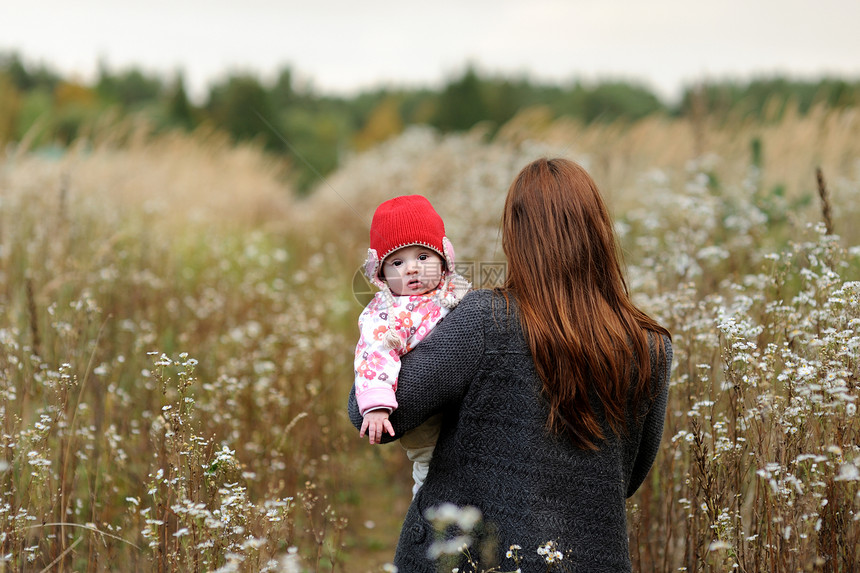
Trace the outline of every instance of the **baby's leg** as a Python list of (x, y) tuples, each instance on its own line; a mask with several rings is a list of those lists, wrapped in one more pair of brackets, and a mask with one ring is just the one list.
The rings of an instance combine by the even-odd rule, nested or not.
[(429, 468), (429, 464), (432, 457), (434, 446), (428, 446), (417, 448), (409, 448), (406, 450), (408, 458), (413, 462), (413, 476), (414, 484), (412, 489), (413, 499), (422, 486), (426, 478)]

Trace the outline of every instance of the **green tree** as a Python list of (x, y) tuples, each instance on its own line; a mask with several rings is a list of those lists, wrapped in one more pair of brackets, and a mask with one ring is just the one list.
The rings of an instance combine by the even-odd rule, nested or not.
[(5, 73), (0, 72), (0, 149), (2, 149), (6, 144), (14, 139), (18, 128), (21, 104), (21, 96), (13, 82)]
[(498, 126), (508, 122), (523, 107), (529, 102), (533, 91), (526, 80), (513, 81), (506, 79), (489, 82), (486, 92), (487, 105), (489, 114), (488, 118)]
[(591, 89), (586, 91), (583, 103), (583, 118), (586, 122), (601, 121), (615, 121), (621, 119), (634, 121), (664, 109), (660, 101), (652, 92), (645, 88), (637, 85), (624, 82), (604, 82)]
[(59, 75), (43, 65), (35, 66), (25, 64), (17, 52), (0, 54), (0, 70), (4, 71), (19, 92), (27, 92), (36, 89), (43, 89), (51, 93), (60, 81)]
[(279, 115), (278, 128), (283, 139), (278, 141), (278, 150), (289, 155), (291, 159), (294, 183), (300, 193), (307, 193), (314, 187), (322, 183), (324, 177), (338, 167), (341, 150), (349, 145), (349, 138), (354, 131), (348, 120), (348, 116), (332, 102), (320, 99), (314, 107), (295, 105), (285, 110)]
[(185, 87), (184, 75), (179, 71), (175, 77), (167, 103), (167, 115), (169, 123), (187, 130), (193, 129), (196, 124), (194, 114), (194, 110), (188, 99)]
[(147, 75), (137, 68), (131, 68), (117, 74), (112, 73), (102, 61), (99, 65), (99, 75), (95, 88), (100, 98), (106, 101), (117, 103), (127, 110), (137, 109), (148, 103), (155, 102), (161, 95), (164, 89), (161, 79), (157, 77)]
[(286, 108), (296, 103), (297, 95), (294, 90), (293, 85), (292, 72), (288, 67), (284, 67), (280, 71), (272, 87), (269, 92), (272, 107), (277, 110)]
[(210, 90), (209, 99), (206, 109), (215, 125), (227, 131), (237, 140), (246, 140), (261, 137), (267, 148), (276, 149), (282, 147), (279, 138), (267, 126), (265, 121), (272, 122), (274, 117), (268, 93), (256, 77), (248, 74), (230, 76), (221, 83), (213, 86)]
[(30, 143), (34, 146), (41, 145), (50, 131), (56, 110), (52, 94), (41, 88), (37, 88), (29, 91), (24, 95), (17, 124), (16, 140), (20, 140), (29, 134)]
[(479, 122), (491, 118), (490, 107), (485, 94), (483, 82), (471, 65), (460, 78), (454, 80), (446, 85), (439, 98), (439, 104), (432, 124), (445, 131), (454, 131), (467, 130)]

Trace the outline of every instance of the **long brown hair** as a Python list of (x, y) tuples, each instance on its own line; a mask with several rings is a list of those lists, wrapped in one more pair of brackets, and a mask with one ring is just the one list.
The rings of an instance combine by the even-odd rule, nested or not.
[[(566, 433), (575, 445), (584, 449), (597, 449), (596, 442), (606, 438), (590, 402), (590, 395), (598, 399), (612, 432), (619, 435), (627, 430), (628, 406), (632, 388), (633, 403), (637, 404), (649, 395), (651, 368), (648, 331), (669, 335), (668, 331), (632, 304), (623, 274), (612, 222), (596, 184), (582, 167), (565, 159), (538, 159), (522, 169), (509, 188), (502, 220), (502, 244), (508, 263), (505, 291), (514, 295), (518, 303), (520, 320), (550, 409), (547, 427), (558, 433)], [(663, 354), (661, 337), (657, 337), (658, 357)]]

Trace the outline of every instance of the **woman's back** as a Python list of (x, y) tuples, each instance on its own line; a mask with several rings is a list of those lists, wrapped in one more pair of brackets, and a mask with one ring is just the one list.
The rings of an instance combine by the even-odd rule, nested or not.
[[(638, 487), (653, 462), (662, 432), (671, 345), (664, 339), (665, 354), (660, 360), (654, 354), (652, 388), (657, 391), (654, 403), (640, 404), (639, 416), (630, 416), (627, 434), (617, 439), (602, 417), (599, 399), (590, 401), (608, 439), (599, 442), (597, 451), (578, 448), (563, 434), (552, 433), (546, 426), (549, 407), (541, 392), (542, 384), (522, 332), (515, 299), (488, 291), (478, 291), (467, 296), (460, 305), (428, 338), (403, 360), (402, 383), (398, 390), (399, 409), (390, 417), (398, 436), (435, 412), (442, 412), (445, 418), (426, 482), (407, 513), (395, 561), (401, 572), (436, 572), (436, 566), (425, 556), (435, 537), (424, 512), (445, 503), (477, 507), (495, 535), (497, 562), (480, 563), (484, 569), (496, 564), (513, 565), (502, 561), (510, 544), (522, 546), (523, 572), (545, 570), (546, 564), (536, 549), (552, 540), (578, 571), (629, 571), (625, 500)], [(356, 419), (351, 399), (350, 415)]]

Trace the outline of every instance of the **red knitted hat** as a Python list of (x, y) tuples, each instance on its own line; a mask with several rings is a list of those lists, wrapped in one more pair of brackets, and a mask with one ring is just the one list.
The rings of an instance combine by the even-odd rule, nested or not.
[(445, 232), (443, 221), (426, 198), (419, 195), (408, 195), (394, 198), (380, 204), (374, 214), (370, 229), (370, 248), (375, 250), (380, 263), (393, 251), (407, 246), (420, 245), (430, 248), (437, 252), (446, 261), (444, 242)]

